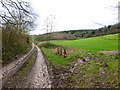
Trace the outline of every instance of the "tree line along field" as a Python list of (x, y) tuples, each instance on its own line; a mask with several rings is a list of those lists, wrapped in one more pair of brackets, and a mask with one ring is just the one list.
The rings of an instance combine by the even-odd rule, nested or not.
[(105, 26), (101, 28), (95, 29), (86, 29), (74, 30), (70, 30), (55, 32), (50, 32), (52, 33), (48, 32), (44, 34), (34, 35), (36, 38), (36, 40), (40, 42), (40, 41), (55, 40), (74, 40), (84, 38), (94, 37), (106, 35), (120, 33), (119, 28), (120, 28), (120, 24), (115, 24), (113, 25)]
[[(81, 49), (93, 51), (102, 51), (103, 49), (103, 51), (118, 50), (118, 38), (119, 40), (118, 35), (120, 34), (112, 34), (110, 35), (101, 36), (97, 37), (87, 38), (75, 40), (59, 40), (55, 41), (57, 40), (53, 41), (49, 41), (52, 43), (68, 47), (79, 49)], [(39, 42), (39, 44), (46, 43), (44, 42)]]
[[(38, 47), (40, 47), (47, 57), (51, 64), (53, 68), (53, 73), (54, 78), (53, 83), (56, 87), (56, 83), (57, 81), (57, 86), (63, 88), (61, 87), (74, 88), (109, 88), (107, 87), (114, 88), (118, 88), (119, 86), (118, 73), (118, 63), (119, 57), (116, 53), (116, 55), (106, 55), (102, 53), (97, 52), (100, 51), (105, 51), (118, 50), (118, 46), (119, 34), (113, 34), (109, 35), (101, 36), (97, 37), (87, 38), (75, 40), (58, 40), (50, 41), (50, 44), (46, 44), (46, 40), (45, 42), (37, 42), (41, 45)], [(64, 52), (64, 47), (66, 50), (67, 55), (65, 58), (62, 54), (58, 53), (59, 50), (57, 49), (62, 48), (62, 52)]]

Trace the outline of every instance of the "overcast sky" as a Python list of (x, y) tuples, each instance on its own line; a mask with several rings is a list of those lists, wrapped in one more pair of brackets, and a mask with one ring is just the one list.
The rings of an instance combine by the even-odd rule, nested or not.
[(37, 26), (35, 30), (30, 33), (33, 34), (42, 34), (46, 32), (44, 29), (43, 31), (44, 21), (46, 18), (47, 17), (51, 15), (55, 15), (56, 18), (54, 24), (55, 22), (55, 27), (54, 31), (72, 30), (79, 29), (96, 29), (102, 27), (101, 25), (96, 24), (94, 23), (99, 23), (105, 25), (109, 25), (117, 23), (117, 9), (114, 8), (114, 6), (117, 6), (119, 0), (30, 0), (32, 6), (35, 10), (39, 16), (39, 17), (36, 22), (38, 26)]

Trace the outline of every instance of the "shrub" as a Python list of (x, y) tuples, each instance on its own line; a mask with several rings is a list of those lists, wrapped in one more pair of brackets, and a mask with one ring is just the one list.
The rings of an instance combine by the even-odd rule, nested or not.
[(50, 43), (46, 42), (48, 43), (44, 43), (39, 47), (51, 48), (58, 47), (58, 45)]
[(30, 50), (31, 46), (30, 37), (27, 35), (23, 33), (16, 30), (3, 30), (2, 33), (2, 56), (3, 64), (5, 64), (9, 62), (13, 59), (14, 59), (20, 55), (25, 53), (29, 51), (27, 50)]

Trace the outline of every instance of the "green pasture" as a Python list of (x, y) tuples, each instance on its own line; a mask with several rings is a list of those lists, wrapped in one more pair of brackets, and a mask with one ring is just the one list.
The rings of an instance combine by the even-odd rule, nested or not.
[[(52, 52), (47, 48), (41, 47), (42, 50), (48, 58), (48, 59), (51, 63), (51, 65), (57, 68), (62, 68), (63, 70), (65, 69), (69, 69), (72, 61), (75, 61), (79, 59), (77, 58), (82, 58), (82, 59), (86, 56), (90, 57), (92, 60), (88, 62), (83, 63), (78, 66), (73, 70), (77, 72), (74, 76), (73, 74), (68, 75), (67, 80), (72, 82), (66, 83), (69, 85), (75, 86), (83, 88), (94, 87), (99, 87), (101, 86), (97, 86), (96, 82), (104, 83), (107, 85), (108, 83), (109, 87), (119, 88), (118, 71), (118, 62), (119, 56), (112, 56), (104, 55), (100, 53), (92, 52), (91, 51), (109, 50), (118, 50), (118, 34), (111, 34), (113, 35), (108, 35), (96, 37), (82, 39), (76, 40), (67, 40), (55, 41), (51, 41), (51, 43), (52, 43), (68, 47), (79, 49), (84, 49), (79, 51), (81, 51), (82, 52), (72, 54), (69, 56), (65, 58), (59, 56)], [(39, 44), (42, 44), (45, 46), (43, 43), (46, 43), (44, 42), (39, 42)], [(103, 73), (104, 71), (104, 75)], [(103, 79), (104, 77), (104, 81)], [(100, 71), (101, 70), (103, 71)], [(80, 82), (81, 81), (83, 82)]]
[[(60, 40), (54, 41), (56, 40), (52, 41), (50, 42), (56, 44), (57, 44), (68, 47), (72, 48), (81, 49), (92, 51), (102, 51), (100, 50), (107, 51), (114, 50), (118, 50), (118, 34), (113, 34), (109, 35), (101, 36), (97, 37), (87, 38), (75, 40)], [(40, 44), (44, 43), (46, 42), (37, 42)]]

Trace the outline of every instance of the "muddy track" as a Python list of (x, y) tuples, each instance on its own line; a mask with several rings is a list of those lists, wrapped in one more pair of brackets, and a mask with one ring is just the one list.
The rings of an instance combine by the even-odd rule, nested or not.
[(38, 51), (37, 57), (34, 65), (31, 70), (30, 74), (28, 76), (26, 81), (24, 89), (25, 88), (51, 88), (51, 83), (48, 72), (47, 66), (45, 61), (41, 50), (36, 46), (36, 47)]
[(17, 60), (13, 62), (12, 62), (9, 64), (1, 68), (2, 72), (2, 76), (0, 77), (0, 81), (2, 81), (2, 88), (4, 86), (7, 81), (9, 77), (13, 76), (23, 65), (29, 57), (30, 55), (31, 57), (31, 53), (32, 54), (34, 50), (34, 45), (31, 50), (26, 54), (21, 57)]

